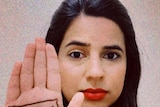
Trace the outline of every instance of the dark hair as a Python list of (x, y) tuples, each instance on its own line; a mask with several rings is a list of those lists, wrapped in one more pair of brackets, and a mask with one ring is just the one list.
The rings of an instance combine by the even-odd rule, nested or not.
[[(46, 42), (51, 44), (54, 45), (57, 52), (57, 54), (65, 33), (71, 22), (77, 17), (81, 14), (83, 14), (95, 17), (104, 17), (113, 21), (118, 24), (124, 35), (126, 49), (127, 61), (127, 69), (126, 74), (123, 91), (118, 99), (111, 107), (137, 107), (137, 91), (140, 78), (141, 70), (140, 62), (140, 58), (138, 49), (135, 38), (135, 34), (133, 26), (130, 18), (125, 7), (117, 0), (65, 0), (54, 14), (51, 24), (46, 37)], [(64, 106), (67, 106), (66, 102), (67, 102), (64, 97)]]

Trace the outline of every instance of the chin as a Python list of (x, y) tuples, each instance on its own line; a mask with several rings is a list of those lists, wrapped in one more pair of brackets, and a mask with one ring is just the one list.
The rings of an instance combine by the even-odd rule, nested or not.
[(108, 107), (112, 104), (107, 103), (107, 100), (106, 102), (100, 101), (91, 101), (85, 100), (82, 105), (81, 107)]

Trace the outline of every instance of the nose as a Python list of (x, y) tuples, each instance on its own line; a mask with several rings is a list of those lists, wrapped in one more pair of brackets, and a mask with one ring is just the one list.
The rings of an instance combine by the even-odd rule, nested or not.
[(98, 58), (93, 58), (91, 59), (90, 59), (87, 65), (89, 66), (87, 66), (86, 75), (86, 79), (89, 80), (97, 80), (95, 81), (100, 80), (104, 78), (104, 72), (105, 74), (103, 67), (103, 66), (100, 59)]

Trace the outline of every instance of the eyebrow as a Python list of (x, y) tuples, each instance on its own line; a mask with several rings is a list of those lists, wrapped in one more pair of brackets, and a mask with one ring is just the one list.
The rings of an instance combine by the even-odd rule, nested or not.
[[(83, 46), (87, 47), (91, 45), (89, 44), (77, 41), (74, 40), (74, 41), (69, 42), (65, 47), (71, 46), (72, 45)], [(122, 48), (118, 45), (111, 45), (107, 46), (104, 46), (103, 49), (110, 50), (118, 50), (124, 52)]]
[(72, 41), (65, 46), (66, 47), (67, 47), (71, 45), (86, 46), (87, 48), (90, 44), (85, 43), (77, 41)]
[(107, 50), (118, 50), (124, 52), (122, 48), (120, 46), (116, 45), (112, 45), (110, 46), (104, 46), (103, 48)]

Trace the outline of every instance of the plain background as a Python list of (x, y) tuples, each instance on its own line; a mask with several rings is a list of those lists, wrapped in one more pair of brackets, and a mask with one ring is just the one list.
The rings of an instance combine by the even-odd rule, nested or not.
[[(15, 61), (23, 61), (23, 56), (26, 44), (34, 41), (34, 38), (38, 36), (45, 37), (48, 28), (50, 24), (51, 18), (56, 8), (58, 7), (62, 0), (0, 0), (0, 104), (4, 105), (8, 81)], [(138, 93), (138, 101), (139, 107), (160, 107), (160, 102), (159, 104), (160, 96), (160, 0), (120, 0), (127, 8), (133, 22), (134, 27), (136, 32), (136, 37), (139, 48), (140, 49), (142, 66), (142, 74), (139, 88)]]

